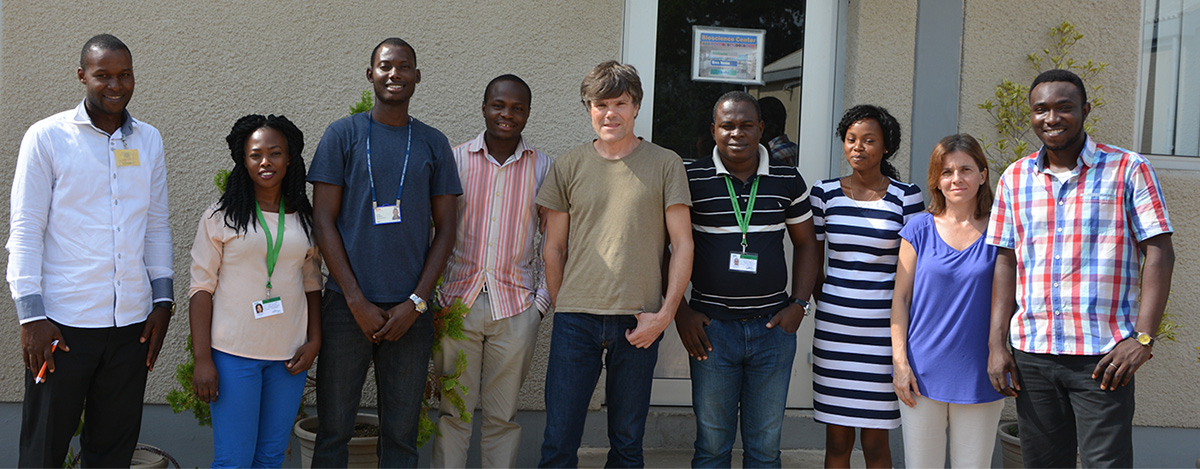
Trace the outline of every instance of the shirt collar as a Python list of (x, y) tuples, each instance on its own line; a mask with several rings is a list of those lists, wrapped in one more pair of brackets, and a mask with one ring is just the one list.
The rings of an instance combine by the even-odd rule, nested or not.
[[(1089, 135), (1085, 133), (1085, 144), (1078, 158), (1078, 162), (1084, 166), (1091, 167), (1096, 163), (1097, 157), (1097, 149), (1096, 144)], [(1038, 151), (1034, 164), (1034, 170), (1040, 173), (1046, 171), (1047, 161), (1046, 150), (1044, 144)]]
[[(767, 150), (763, 145), (759, 144), (758, 147), (758, 153), (759, 161), (756, 174), (762, 176), (769, 175), (769, 154)], [(722, 162), (719, 153), (718, 148), (714, 145), (712, 159), (718, 175), (725, 174), (731, 175)]]
[[(85, 104), (86, 98), (77, 105), (72, 121), (73, 123), (90, 125), (96, 128), (86, 110)], [(127, 110), (123, 110), (123, 123), (121, 127), (122, 135), (126, 136), (130, 135), (135, 125), (135, 121)]]
[[(486, 147), (485, 137), (486, 131), (480, 133), (478, 136), (467, 144), (467, 150), (473, 154), (480, 153), (482, 157), (490, 157)], [(528, 152), (534, 152), (533, 148), (528, 145), (526, 140), (523, 135), (511, 158), (505, 161), (506, 165), (510, 161), (514, 161), (518, 160)]]

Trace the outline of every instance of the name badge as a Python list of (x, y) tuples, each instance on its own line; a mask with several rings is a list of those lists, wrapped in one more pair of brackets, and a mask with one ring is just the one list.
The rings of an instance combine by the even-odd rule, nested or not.
[(255, 319), (260, 319), (284, 313), (281, 297), (274, 297), (252, 303)]
[(117, 166), (121, 167), (126, 166), (140, 166), (140, 161), (137, 149), (115, 149), (114, 153)]
[(374, 207), (374, 221), (375, 225), (379, 225), (397, 223), (401, 223), (401, 214), (399, 204), (395, 205), (379, 205)]
[(758, 256), (754, 253), (734, 251), (730, 253), (730, 257), (729, 270), (732, 272), (756, 274), (757, 270), (757, 262)]

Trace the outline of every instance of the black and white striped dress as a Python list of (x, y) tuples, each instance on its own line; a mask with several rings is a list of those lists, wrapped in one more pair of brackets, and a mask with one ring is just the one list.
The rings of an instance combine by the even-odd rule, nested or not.
[(923, 198), (917, 186), (892, 180), (884, 197), (877, 201), (862, 202), (851, 199), (842, 191), (839, 178), (822, 181), (811, 189), (811, 200), (817, 239), (827, 242), (829, 248), (825, 277), (817, 307), (813, 347), (814, 363), (813, 383), (815, 419), (821, 423), (863, 428), (894, 429), (900, 425), (898, 402), (893, 390), (890, 331), (890, 311), (900, 240), (899, 231), (910, 218), (924, 210)]

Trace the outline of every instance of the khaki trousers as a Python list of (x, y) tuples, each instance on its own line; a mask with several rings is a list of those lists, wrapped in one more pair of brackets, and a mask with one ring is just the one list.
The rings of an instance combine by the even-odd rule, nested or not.
[[(473, 410), (478, 404), (482, 408), (481, 467), (515, 467), (520, 442), (521, 426), (515, 422), (519, 392), (529, 368), (537, 337), (541, 317), (535, 305), (513, 317), (499, 320), (492, 320), (492, 310), (487, 293), (480, 293), (463, 322), (466, 340), (443, 339), (441, 351), (436, 354), (435, 363), (441, 374), (453, 374), (459, 349), (466, 352), (467, 368), (458, 380), (469, 389), (464, 397), (466, 409)], [(459, 412), (444, 398), (439, 408), (438, 429), (442, 435), (433, 442), (432, 468), (465, 468), (473, 424), (460, 421)]]

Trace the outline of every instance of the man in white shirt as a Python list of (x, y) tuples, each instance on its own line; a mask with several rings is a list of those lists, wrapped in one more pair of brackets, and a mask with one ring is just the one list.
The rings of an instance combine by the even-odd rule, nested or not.
[(130, 50), (118, 38), (105, 34), (92, 37), (83, 47), (77, 76), (86, 89), (85, 98), (76, 108), (56, 114), (31, 125), (21, 143), (12, 188), (7, 277), (20, 319), (22, 353), (27, 369), (18, 465), (22, 467), (61, 467), (86, 402), (87, 416), (80, 441), (83, 466), (116, 467), (129, 465), (138, 438), (147, 372), (153, 368), (173, 311), (173, 255), (168, 218), (166, 174), (161, 137), (156, 128), (132, 118), (125, 109), (135, 88)]

